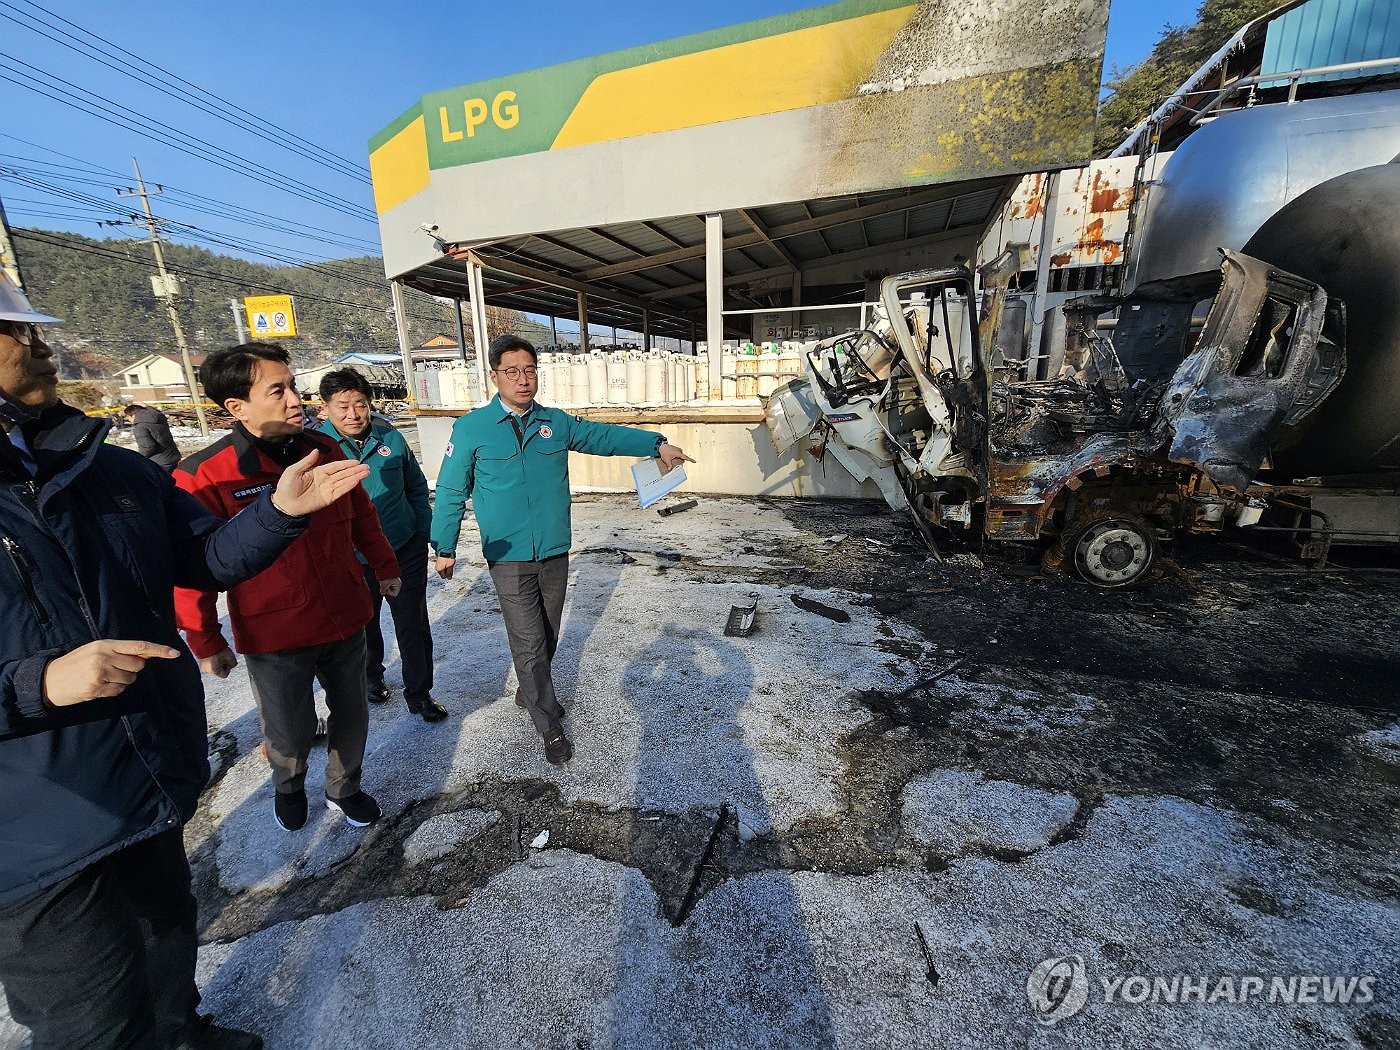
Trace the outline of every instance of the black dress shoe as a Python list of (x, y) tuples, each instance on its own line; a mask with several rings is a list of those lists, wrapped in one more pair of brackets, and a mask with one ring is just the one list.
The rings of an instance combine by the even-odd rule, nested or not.
[(432, 723), (440, 722), (448, 718), (449, 714), (448, 710), (430, 697), (419, 706), (410, 708), (412, 713), (420, 715), (425, 722)]
[(561, 728), (556, 728), (544, 733), (545, 755), (548, 761), (553, 765), (560, 766), (568, 762), (573, 756), (573, 746)]
[(384, 682), (371, 680), (367, 686), (367, 699), (369, 703), (374, 704), (383, 703), (391, 698), (390, 690)]

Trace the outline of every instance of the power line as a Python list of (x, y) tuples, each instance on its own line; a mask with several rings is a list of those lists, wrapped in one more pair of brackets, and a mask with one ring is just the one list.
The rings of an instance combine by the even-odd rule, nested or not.
[[(241, 215), (234, 211), (235, 205), (214, 206), (173, 199), (175, 205), (190, 212), (222, 218), (299, 238), (346, 249), (361, 255), (377, 256), (377, 246), (363, 240), (337, 236), (328, 236), (287, 227), (305, 225), (289, 220), (275, 220)], [(89, 178), (47, 171), (42, 168), (34, 169), (9, 166), (0, 163), (0, 177), (16, 179), (44, 177), (76, 184), (110, 186), (114, 180)], [(171, 197), (186, 195), (165, 184), (166, 196)], [(48, 183), (53, 193), (63, 195), (66, 191)], [(10, 158), (0, 155), (0, 162)], [(304, 230), (316, 229), (304, 226)]]
[[(34, 32), (174, 98), (235, 126), (262, 136), (269, 129), (281, 135), (278, 144), (316, 163), (366, 184), (370, 182), (368, 170), (365, 166), (348, 160), (177, 75), (156, 63), (142, 57), (30, 0), (22, 1), (54, 21), (45, 22), (7, 2), (0, 0), (0, 5), (33, 22), (27, 23), (11, 15), (0, 15)], [(110, 49), (106, 52), (59, 27), (55, 22), (66, 26)], [(39, 29), (34, 23), (55, 31), (67, 39), (61, 39)], [(136, 66), (112, 52), (127, 56), (142, 65)], [(161, 76), (154, 76), (147, 70), (155, 70)]]
[[(154, 124), (127, 107), (109, 103), (99, 95), (31, 64), (9, 56), (0, 56), (0, 67), (17, 76), (0, 74), (0, 78), (77, 110), (105, 119), (137, 134), (256, 181), (367, 222), (378, 222), (374, 211), (296, 181), (254, 161), (250, 161), (196, 136), (172, 127)], [(71, 98), (54, 92), (64, 88), (86, 98)]]
[[(25, 239), (149, 270), (150, 263), (131, 256), (90, 244), (75, 244), (56, 237), (46, 237), (42, 231), (17, 229), (12, 231), (16, 238)], [(185, 264), (167, 263), (167, 271), (180, 276), (197, 278), (242, 289), (284, 293), (285, 286), (238, 278), (203, 270)], [(362, 310), (370, 310), (382, 315), (384, 308), (383, 304), (363, 303), (317, 295), (313, 293), (295, 292), (295, 299)], [(425, 327), (435, 327), (443, 324), (443, 319), (414, 312), (406, 309), (405, 314), (409, 319), (417, 321)]]
[[(301, 258), (267, 250), (272, 247), (231, 235), (222, 235), (176, 222), (175, 226), (184, 227), (179, 237), (250, 252), (291, 267), (306, 269), (345, 283), (382, 292), (384, 285), (382, 281), (339, 268), (327, 266)], [(99, 210), (111, 210), (124, 215), (130, 213), (111, 204), (82, 194), (56, 192)], [(409, 289), (420, 303), (438, 306), (431, 296)], [(426, 314), (405, 310), (409, 316), (421, 321), (428, 319)], [(156, 220), (168, 228), (169, 220)], [(433, 317), (434, 324), (440, 322), (441, 318)], [(40, 216), (45, 217), (68, 218), (68, 216)]]
[[(46, 237), (42, 231), (16, 229), (12, 231), (14, 238), (30, 240), (81, 253), (113, 260), (149, 270), (151, 263), (89, 244), (76, 245), (56, 237)], [(278, 293), (285, 293), (285, 286), (254, 280), (247, 280), (204, 270), (182, 264), (176, 264), (168, 266), (169, 272), (182, 276), (194, 277), (240, 288)], [(382, 313), (385, 308), (380, 304), (369, 304), (299, 292), (297, 298), (333, 305), (372, 310)]]
[[(309, 224), (212, 198), (164, 183), (167, 194), (218, 206), (283, 225), (362, 242), (377, 254), (378, 244), (371, 240)], [(29, 158), (14, 158), (32, 163), (102, 175), (109, 179), (126, 180), (124, 174), (75, 156), (0, 130), (0, 136), (44, 152), (76, 162), (76, 165), (61, 165), (51, 161)], [(94, 184), (107, 184), (101, 180), (94, 180)]]

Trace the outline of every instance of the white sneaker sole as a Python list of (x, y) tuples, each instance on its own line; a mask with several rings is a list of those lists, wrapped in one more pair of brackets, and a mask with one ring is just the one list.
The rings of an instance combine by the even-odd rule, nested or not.
[(273, 818), (276, 826), (285, 832), (290, 833), (294, 833), (305, 827), (305, 820), (299, 828), (291, 828), (285, 825), (278, 816), (274, 808)]
[(360, 828), (371, 826), (376, 820), (362, 822), (354, 819), (341, 807), (337, 801), (329, 798), (327, 798), (327, 807), (338, 811), (345, 815), (346, 822), (352, 826)]

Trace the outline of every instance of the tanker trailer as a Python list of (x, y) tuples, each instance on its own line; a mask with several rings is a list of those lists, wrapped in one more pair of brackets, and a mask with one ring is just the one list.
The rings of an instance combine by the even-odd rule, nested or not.
[(1257, 494), (1280, 511), (1269, 516), (1274, 528), (1294, 528), (1307, 556), (1323, 559), (1331, 542), (1374, 545), (1400, 543), (1400, 161), (1344, 173), (1309, 190), (1279, 209), (1249, 240), (1244, 251), (1320, 284), (1334, 301), (1344, 303), (1346, 372), (1335, 391), (1306, 419), (1280, 432)]

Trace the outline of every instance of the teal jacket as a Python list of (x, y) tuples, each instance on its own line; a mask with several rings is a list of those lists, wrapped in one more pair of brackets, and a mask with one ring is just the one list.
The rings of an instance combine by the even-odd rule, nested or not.
[(483, 552), (488, 562), (539, 560), (568, 552), (571, 543), (568, 451), (607, 456), (651, 457), (665, 440), (661, 435), (632, 427), (587, 421), (558, 409), (535, 404), (521, 426), (497, 398), (456, 420), (436, 483), (431, 539), (439, 556), (454, 558), (466, 501), (471, 498), (481, 536)]
[(370, 473), (363, 484), (377, 512), (381, 529), (392, 547), (399, 549), (418, 535), (427, 536), (431, 525), (431, 515), (428, 484), (422, 470), (401, 434), (392, 427), (372, 422), (369, 435), (363, 446), (339, 433), (330, 421), (324, 421), (319, 430), (337, 441), (347, 458), (369, 465)]

